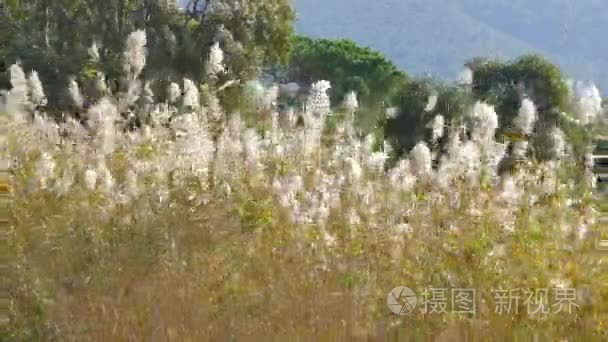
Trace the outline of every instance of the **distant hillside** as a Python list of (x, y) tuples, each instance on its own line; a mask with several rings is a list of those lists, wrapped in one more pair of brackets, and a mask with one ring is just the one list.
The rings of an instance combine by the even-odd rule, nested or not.
[(296, 28), (299, 33), (315, 37), (349, 38), (383, 52), (397, 64), (415, 74), (425, 73), (446, 78), (454, 78), (466, 59), (475, 56), (513, 57), (526, 52), (542, 53), (558, 64), (570, 76), (579, 79), (596, 81), (603, 89), (608, 89), (608, 48), (603, 39), (603, 32), (608, 26), (608, 1), (596, 0), (451, 0), (295, 0), (298, 17)]

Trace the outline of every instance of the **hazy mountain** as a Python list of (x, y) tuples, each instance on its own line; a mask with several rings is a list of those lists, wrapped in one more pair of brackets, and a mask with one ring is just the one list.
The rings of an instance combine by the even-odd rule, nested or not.
[(561, 66), (568, 75), (579, 79), (595, 81), (608, 90), (608, 47), (603, 40), (603, 32), (608, 26), (608, 1), (604, 0), (376, 0), (294, 0), (298, 16), (296, 28), (299, 33), (315, 37), (345, 37), (383, 52), (397, 64), (412, 73), (419, 74), (426, 73), (448, 78), (455, 77), (466, 59), (475, 56), (512, 57), (527, 52), (537, 52), (542, 53)]
[[(381, 51), (401, 67), (414, 74), (429, 74), (446, 78), (454, 78), (460, 70), (464, 61), (473, 56), (502, 57), (507, 58), (530, 52), (541, 53), (559, 65), (569, 77), (597, 82), (604, 91), (608, 93), (608, 45), (603, 41), (604, 33), (608, 28), (608, 0), (294, 0), (298, 18), (296, 25), (297, 33), (313, 37), (350, 38), (358, 43)], [(185, 4), (189, 0), (178, 0)]]

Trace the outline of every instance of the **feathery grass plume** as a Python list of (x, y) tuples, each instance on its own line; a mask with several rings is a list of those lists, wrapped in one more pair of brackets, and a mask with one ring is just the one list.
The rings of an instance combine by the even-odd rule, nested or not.
[(439, 114), (435, 116), (431, 123), (432, 132), (432, 136), (431, 140), (434, 142), (443, 137), (444, 133), (445, 124), (445, 120), (443, 116)]
[(32, 71), (29, 76), (28, 81), (28, 85), (30, 96), (30, 101), (36, 106), (42, 106), (46, 105), (47, 101), (43, 88), (42, 84), (36, 71)]
[(203, 181), (205, 181), (210, 163), (214, 155), (215, 146), (205, 126), (200, 120), (198, 115), (192, 114), (184, 114), (176, 118), (172, 123), (172, 129), (175, 130), (177, 137), (174, 144), (174, 148), (172, 158), (175, 159), (175, 166), (180, 175), (178, 181), (184, 181), (183, 176), (188, 174), (189, 172), (196, 176)]
[(123, 185), (124, 191), (132, 200), (134, 200), (139, 197), (140, 192), (139, 187), (139, 178), (136, 171), (130, 168), (125, 176), (125, 180)]
[(470, 179), (475, 178), (481, 170), (481, 161), (482, 157), (478, 145), (471, 141), (467, 141), (462, 144), (459, 149), (458, 154), (454, 157), (455, 162), (459, 165), (459, 172), (461, 175), (465, 175)]
[(32, 124), (33, 131), (36, 137), (36, 143), (41, 150), (51, 150), (60, 144), (61, 140), (59, 126), (53, 119), (49, 119), (45, 114), (34, 113)]
[(124, 96), (124, 101), (121, 107), (121, 111), (125, 111), (132, 107), (139, 101), (142, 90), (142, 84), (140, 80), (136, 79), (130, 79), (128, 82), (127, 90)]
[(123, 68), (129, 79), (134, 80), (140, 77), (146, 63), (146, 49), (147, 39), (145, 31), (141, 30), (133, 32), (128, 36), (125, 50), (123, 54), (124, 61), (123, 62)]
[(154, 97), (154, 93), (152, 90), (150, 81), (146, 81), (144, 84), (143, 93), (143, 100), (142, 98), (143, 103), (146, 107), (147, 108), (151, 107), (155, 102)]
[(471, 68), (467, 67), (464, 67), (459, 76), (459, 84), (463, 86), (469, 86), (473, 84), (474, 76), (474, 74)]
[(536, 107), (533, 102), (529, 99), (524, 99), (518, 112), (518, 116), (514, 120), (514, 124), (516, 128), (520, 130), (523, 134), (527, 135), (531, 134), (535, 123), (537, 119), (537, 111)]
[(264, 86), (262, 84), (259, 80), (250, 80), (244, 83), (244, 94), (247, 100), (251, 103), (253, 107), (261, 106), (264, 98), (265, 92)]
[(100, 61), (100, 56), (98, 47), (96, 42), (93, 42), (91, 46), (87, 50), (87, 52), (89, 56), (89, 60), (94, 63), (99, 63)]
[(43, 152), (36, 164), (35, 175), (38, 180), (40, 184), (40, 189), (47, 189), (49, 186), (49, 182), (54, 179), (54, 175), (56, 168), (56, 164), (52, 155), (47, 152)]
[(207, 64), (207, 71), (208, 75), (212, 76), (216, 76), (224, 72), (225, 68), (223, 64), (224, 55), (222, 50), (219, 45), (219, 42), (215, 42), (212, 46), (210, 50), (209, 57)]
[(394, 119), (398, 116), (399, 112), (399, 109), (396, 107), (389, 107), (391, 108), (387, 108), (385, 113), (386, 119)]
[(279, 95), (279, 89), (278, 85), (274, 84), (273, 85), (269, 87), (266, 91), (264, 98), (263, 104), (263, 108), (266, 110), (271, 110), (277, 107)]
[(75, 176), (74, 171), (70, 168), (64, 169), (62, 174), (57, 181), (55, 187), (55, 191), (59, 197), (65, 196), (69, 193), (73, 186), (75, 181)]
[(494, 140), (495, 132), (498, 127), (498, 117), (493, 106), (483, 102), (477, 102), (474, 106), (470, 116), (473, 122), (472, 139), (484, 145), (488, 144)]
[(13, 64), (10, 68), (10, 82), (12, 86), (11, 92), (19, 95), (25, 97), (27, 93), (27, 81), (26, 76), (23, 70), (19, 64)]
[(99, 185), (101, 192), (107, 196), (112, 195), (114, 190), (115, 185), (115, 181), (110, 170), (108, 168), (105, 161), (100, 160), (98, 164), (96, 169), (97, 177), (96, 181)]
[(96, 187), (98, 176), (96, 171), (92, 169), (87, 169), (84, 173), (84, 185), (86, 189), (90, 191), (94, 191)]
[(557, 127), (553, 127), (549, 133), (549, 141), (552, 158), (557, 160), (561, 159), (565, 156), (566, 152), (566, 141), (563, 133), (561, 129)]
[(254, 172), (258, 170), (262, 150), (261, 145), (262, 143), (257, 133), (252, 129), (246, 129), (243, 133), (242, 140), (243, 138), (243, 144), (248, 171)]
[(363, 173), (363, 170), (360, 164), (355, 158), (350, 157), (346, 159), (346, 164), (348, 165), (347, 172), (349, 178), (353, 184), (355, 184), (360, 180)]
[(96, 133), (96, 137), (98, 144), (99, 151), (105, 155), (112, 153), (114, 150), (117, 131), (115, 125), (119, 118), (117, 107), (112, 102), (109, 98), (104, 97), (95, 105), (88, 110), (87, 120), (87, 124), (90, 129)]
[(390, 170), (388, 174), (388, 178), (393, 185), (396, 186), (396, 189), (403, 192), (409, 192), (414, 186), (416, 182), (416, 178), (413, 173), (411, 169), (411, 164), (410, 160), (404, 159), (406, 160), (401, 160), (392, 168)]
[(350, 91), (345, 97), (343, 103), (344, 101), (344, 106), (347, 110), (349, 114), (354, 114), (357, 110), (359, 107), (359, 103), (357, 99), (357, 93), (353, 91)]
[(424, 109), (425, 112), (430, 112), (434, 110), (437, 104), (438, 100), (438, 96), (436, 94), (432, 94), (428, 96), (427, 103)]
[(413, 173), (418, 176), (427, 176), (431, 174), (432, 170), (431, 152), (426, 143), (424, 142), (419, 142), (412, 150), (410, 153), (410, 157), (412, 169)]
[[(310, 103), (324, 103), (322, 114), (302, 113), (313, 120), (301, 126), (277, 125), (275, 110), (260, 109), (252, 114), (270, 115), (270, 134), (262, 134), (236, 113), (226, 117), (217, 127), (208, 121), (224, 112), (213, 99), (207, 108), (190, 112), (186, 107), (199, 107), (198, 85), (188, 84), (196, 94), (179, 109), (168, 103), (155, 103), (150, 113), (152, 124), (129, 130), (117, 129), (124, 123), (116, 108), (125, 95), (103, 95), (88, 111), (87, 129), (70, 115), (58, 126), (42, 110), (6, 130), (0, 124), (0, 144), (11, 160), (10, 190), (14, 229), (7, 231), (17, 276), (11, 278), (11, 300), (17, 304), (11, 314), (17, 336), (28, 341), (32, 330), (57, 339), (146, 339), (153, 328), (171, 332), (176, 340), (226, 336), (226, 324), (243, 327), (243, 340), (289, 326), (300, 339), (319, 340), (319, 335), (305, 335), (309, 326), (297, 325), (313, 316), (333, 327), (364, 327), (368, 335), (392, 319), (385, 303), (374, 299), (405, 278), (417, 280), (413, 290), (423, 292), (427, 286), (450, 289), (461, 283), (470, 288), (509, 288), (531, 280), (523, 270), (532, 269), (549, 276), (536, 278), (533, 287), (548, 288), (553, 284), (575, 284), (584, 299), (573, 323), (570, 314), (510, 319), (491, 310), (478, 310), (474, 318), (506, 330), (542, 330), (559, 325), (566, 335), (577, 325), (602, 333), (601, 319), (607, 303), (597, 282), (605, 272), (591, 251), (593, 241), (582, 240), (593, 234), (595, 216), (576, 156), (560, 153), (562, 160), (537, 164), (526, 155), (525, 140), (514, 146), (520, 166), (497, 182), (494, 162), (504, 154), (504, 145), (493, 140), (494, 115), (488, 107), (471, 116), (476, 140), (466, 140), (456, 121), (450, 123), (447, 152), (441, 156), (437, 172), (431, 168), (433, 154), (425, 143), (417, 144), (406, 159), (398, 159), (385, 173), (385, 161), (390, 148), (377, 152), (372, 138), (324, 130), (322, 118), (330, 111), (328, 99)], [(414, 321), (424, 319), (435, 334), (448, 321), (470, 326), (470, 316), (447, 312), (424, 316), (410, 316)], [(73, 314), (95, 321), (92, 329), (73, 329)], [(207, 305), (221, 302), (228, 292), (240, 307)], [(530, 125), (530, 107), (521, 115), (524, 129)], [(286, 302), (308, 303), (305, 311), (292, 309)], [(545, 147), (566, 146), (560, 133), (561, 143), (547, 142)], [(153, 304), (155, 315), (140, 315)], [(239, 315), (244, 310), (265, 314), (261, 315)], [(183, 297), (193, 289), (201, 295)]]
[(6, 108), (12, 116), (13, 120), (18, 121), (21, 119), (20, 115), (26, 108), (28, 100), (27, 95), (28, 90), (27, 85), (27, 80), (23, 70), (19, 64), (12, 64), (9, 70), (10, 74), (11, 89), (6, 96)]
[(75, 79), (71, 79), (69, 83), (68, 92), (72, 101), (72, 102), (76, 108), (81, 109), (84, 107), (84, 98), (81, 93), (80, 90), (79, 86)]
[(181, 90), (178, 84), (173, 82), (171, 82), (168, 87), (167, 92), (168, 96), (167, 97), (169, 103), (172, 104), (176, 104), (179, 99), (181, 96)]
[(390, 158), (389, 157), (385, 152), (381, 151), (377, 151), (375, 152), (371, 152), (373, 153), (366, 155), (368, 156), (367, 161), (367, 167), (376, 173), (383, 173), (385, 168), (386, 161)]
[(573, 103), (574, 113), (577, 119), (584, 125), (594, 122), (597, 117), (602, 113), (602, 98), (598, 89), (594, 84), (585, 85), (578, 81), (575, 86)]
[(331, 109), (331, 104), (327, 92), (331, 87), (330, 81), (319, 81), (312, 84), (308, 98), (306, 100), (306, 112), (310, 118), (306, 119), (316, 119), (315, 121), (319, 123), (326, 117), (329, 113)]
[(196, 111), (200, 106), (200, 98), (199, 91), (194, 82), (184, 77), (183, 84), (184, 93), (183, 100), (183, 104), (184, 108), (189, 108)]
[(95, 83), (95, 86), (97, 91), (100, 96), (104, 96), (109, 95), (109, 90), (106, 83), (106, 77), (104, 73), (102, 72), (97, 72)]

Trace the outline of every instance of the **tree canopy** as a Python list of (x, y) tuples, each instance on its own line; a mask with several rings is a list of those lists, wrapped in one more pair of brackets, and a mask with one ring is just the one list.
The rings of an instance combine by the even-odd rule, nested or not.
[(558, 126), (562, 128), (569, 142), (577, 153), (584, 154), (583, 150), (589, 141), (589, 134), (584, 128), (565, 119), (561, 113), (573, 112), (570, 106), (570, 93), (564, 77), (558, 67), (539, 55), (524, 55), (513, 61), (507, 62), (477, 58), (472, 60), (466, 64), (472, 70), (474, 75), (472, 89), (475, 99), (493, 104), (499, 114), (499, 133), (513, 125), (513, 120), (517, 114), (523, 100), (526, 96), (533, 101), (538, 111), (538, 119), (535, 129), (535, 136), (532, 141), (539, 158), (546, 158), (542, 152), (547, 138), (546, 136), (551, 128)]
[(466, 64), (473, 72), (474, 77), (473, 84), (473, 94), (475, 98), (493, 104), (501, 115), (501, 127), (508, 127), (518, 111), (523, 97), (529, 97), (535, 104), (539, 112), (541, 121), (549, 120), (557, 118), (551, 113), (568, 110), (568, 88), (558, 67), (538, 55), (525, 55), (511, 62), (504, 62), (495, 60), (475, 59)]
[(299, 36), (295, 36), (287, 73), (287, 81), (294, 81), (309, 85), (316, 81), (323, 79), (331, 82), (330, 96), (334, 104), (339, 104), (348, 92), (353, 91), (357, 93), (361, 107), (360, 112), (360, 122), (369, 129), (377, 120), (378, 116), (389, 103), (391, 99), (407, 81), (407, 77), (405, 73), (397, 68), (393, 63), (380, 53), (369, 48), (359, 46), (352, 41), (343, 39), (338, 40), (320, 39), (313, 39)]
[[(446, 126), (452, 122), (460, 122), (473, 103), (473, 98), (462, 87), (448, 85), (432, 79), (423, 78), (412, 81), (405, 85), (394, 100), (396, 114), (386, 119), (384, 126), (385, 139), (391, 143), (395, 150), (395, 157), (406, 153), (420, 141), (431, 141), (432, 131), (431, 125), (436, 116), (441, 115), (445, 122)], [(437, 144), (443, 145), (445, 139), (438, 139)]]
[[(289, 0), (251, 1), (220, 0), (212, 1), (192, 0), (184, 10), (174, 2), (163, 0), (127, 0), (109, 1), (87, 0), (13, 0), (8, 3), (3, 16), (0, 42), (2, 63), (9, 65), (19, 60), (25, 69), (36, 69), (49, 90), (65, 89), (68, 79), (83, 72), (89, 58), (87, 50), (94, 42), (98, 44), (102, 64), (98, 66), (110, 79), (118, 78), (121, 72), (121, 59), (127, 34), (143, 28), (147, 34), (147, 62), (143, 77), (154, 77), (157, 81), (177, 80), (187, 77), (197, 81), (203, 80), (207, 75), (206, 65), (212, 45), (217, 42), (226, 53), (227, 78), (253, 78), (264, 63), (286, 63), (289, 55), (294, 15)], [(50, 93), (49, 99), (59, 99), (61, 94)], [(8, 82), (5, 74), (1, 81)]]

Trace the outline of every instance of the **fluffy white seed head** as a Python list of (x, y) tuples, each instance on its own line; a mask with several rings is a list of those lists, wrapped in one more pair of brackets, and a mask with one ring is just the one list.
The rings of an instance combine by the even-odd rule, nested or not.
[(107, 121), (115, 120), (117, 117), (117, 108), (108, 97), (104, 97), (95, 105), (91, 107), (88, 111), (88, 117), (87, 124), (91, 129), (95, 130), (100, 129), (103, 124)]
[(110, 171), (106, 166), (105, 162), (100, 162), (96, 170), (97, 174), (97, 178), (96, 183), (99, 183), (101, 191), (105, 194), (108, 195), (112, 194), (115, 185), (115, 181)]
[(474, 107), (471, 113), (471, 117), (473, 121), (473, 126), (472, 139), (480, 143), (486, 144), (494, 140), (495, 131), (498, 126), (498, 117), (493, 106), (482, 102), (477, 102)]
[(431, 96), (430, 94), (427, 100), (427, 103), (424, 110), (426, 112), (430, 112), (434, 110), (436, 106), (438, 101), (438, 97), (436, 94), (432, 94)]
[(33, 104), (38, 106), (41, 105), (45, 105), (47, 101), (43, 88), (42, 84), (36, 71), (32, 71), (28, 79), (28, 86), (30, 95), (30, 99)]
[(139, 193), (139, 191), (138, 176), (136, 171), (130, 169), (130, 170), (127, 171), (125, 178), (125, 182), (124, 186), (126, 194), (132, 198), (133, 199), (138, 197)]
[(18, 92), (23, 93), (27, 92), (27, 83), (26, 76), (23, 70), (19, 64), (13, 64), (10, 68), (10, 80), (12, 87), (11, 92)]
[(123, 66), (124, 70), (130, 79), (135, 79), (139, 77), (145, 66), (146, 62), (146, 49), (147, 39), (145, 31), (141, 30), (130, 33), (127, 39), (126, 46), (123, 56), (124, 57)]
[(279, 89), (278, 85), (272, 85), (271, 87), (267, 89), (264, 95), (263, 101), (263, 105), (264, 109), (269, 110), (273, 108), (276, 108), (278, 102), (279, 94)]
[(68, 91), (74, 105), (78, 108), (83, 108), (84, 104), (84, 99), (80, 91), (80, 89), (78, 84), (73, 78), (70, 82), (68, 87)]
[(469, 67), (465, 67), (461, 72), (459, 76), (459, 83), (462, 85), (467, 86), (472, 85), (474, 77), (474, 73), (473, 72)]
[(580, 82), (576, 84), (574, 91), (574, 99), (573, 101), (574, 113), (577, 119), (583, 124), (588, 124), (593, 122), (602, 112), (602, 98), (598, 89), (594, 84), (584, 85)]
[(222, 50), (220, 47), (218, 41), (210, 48), (209, 58), (207, 64), (207, 71), (209, 75), (217, 75), (224, 72), (225, 68), (223, 64), (224, 55)]
[(146, 81), (144, 85), (143, 94), (143, 100), (144, 104), (149, 105), (151, 105), (155, 103), (154, 97), (154, 93), (151, 87), (151, 83), (150, 81)]
[(527, 135), (532, 133), (533, 128), (537, 118), (537, 111), (536, 107), (532, 101), (528, 99), (524, 99), (520, 108), (517, 116), (514, 121), (515, 127), (523, 133)]
[(102, 154), (108, 154), (114, 151), (116, 135), (117, 135), (115, 124), (118, 119), (118, 111), (116, 107), (109, 98), (104, 97), (95, 105), (90, 108), (87, 114), (87, 124), (91, 130), (96, 131), (97, 147)]
[(244, 93), (246, 98), (251, 102), (253, 106), (260, 106), (262, 103), (264, 98), (265, 92), (264, 86), (262, 84), (259, 80), (248, 80), (244, 85)]
[(435, 116), (432, 122), (432, 141), (436, 141), (441, 138), (442, 138), (444, 134), (445, 120), (443, 116), (442, 115), (438, 115), (436, 116)]
[(54, 173), (56, 168), (56, 164), (52, 155), (47, 152), (44, 152), (36, 164), (36, 176), (38, 179), (41, 189), (45, 189), (48, 188), (49, 182), (51, 180), (54, 178)]
[(326, 92), (332, 87), (329, 81), (322, 80), (317, 82), (313, 84), (311, 88), (311, 92), (307, 100), (306, 107), (307, 112), (317, 118), (324, 118), (330, 111), (330, 100), (329, 96)]
[(395, 107), (391, 107), (386, 109), (386, 113), (385, 114), (387, 119), (394, 119), (398, 116), (399, 112), (399, 109)]
[(171, 104), (175, 104), (181, 96), (181, 90), (178, 84), (173, 82), (171, 83), (170, 83), (167, 90), (168, 96), (168, 102)]
[(15, 113), (19, 112), (20, 113), (24, 108), (27, 102), (27, 94), (28, 90), (26, 77), (21, 66), (17, 64), (13, 64), (10, 68), (10, 81), (13, 88), (8, 92), (7, 99), (7, 106), (10, 111)]
[(87, 190), (91, 191), (95, 190), (98, 176), (96, 171), (92, 169), (87, 169), (84, 174), (84, 185)]
[(345, 96), (344, 103), (344, 105), (348, 112), (352, 113), (356, 112), (359, 107), (359, 105), (356, 92), (352, 91)]
[(356, 182), (359, 181), (362, 175), (363, 171), (358, 161), (353, 158), (350, 157), (346, 159), (348, 175), (352, 182)]
[(549, 139), (550, 137), (550, 141), (551, 151), (552, 157), (559, 160), (565, 156), (566, 148), (566, 143), (564, 135), (562, 131), (557, 127), (551, 128)]
[(518, 186), (515, 177), (509, 176), (503, 180), (502, 185), (502, 190), (500, 194), (500, 198), (509, 204), (516, 204), (521, 197), (522, 193)]
[(184, 89), (183, 106), (187, 108), (198, 109), (200, 105), (200, 98), (199, 91), (194, 82), (188, 79), (184, 79)]
[(139, 99), (142, 92), (142, 85), (140, 80), (134, 79), (130, 79), (128, 83), (128, 87), (125, 96), (124, 100), (125, 100), (124, 104), (128, 107), (134, 106)]
[(95, 86), (99, 94), (104, 95), (108, 94), (108, 88), (106, 82), (106, 77), (104, 73), (100, 72), (98, 72), (96, 77)]

